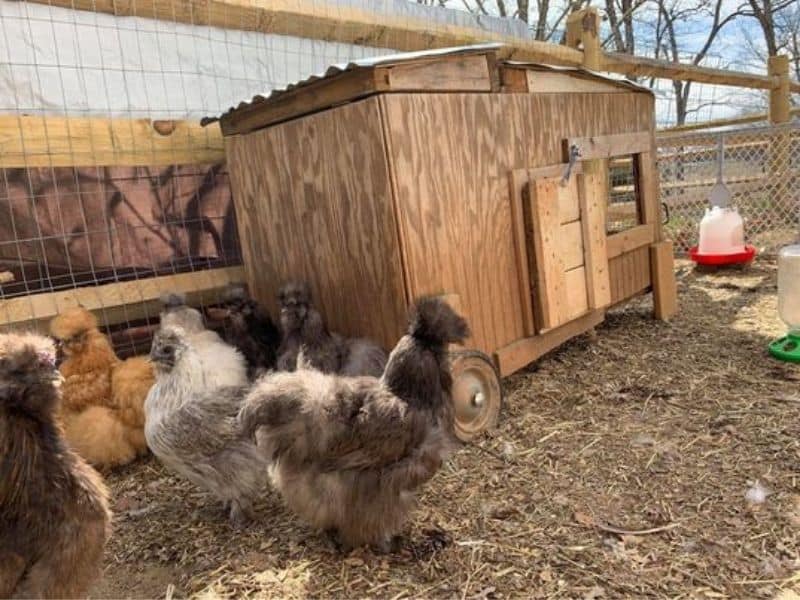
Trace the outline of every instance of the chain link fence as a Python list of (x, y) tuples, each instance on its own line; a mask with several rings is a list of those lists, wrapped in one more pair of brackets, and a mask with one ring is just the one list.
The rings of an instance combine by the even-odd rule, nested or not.
[[(708, 205), (708, 196), (717, 178), (718, 160), (723, 159), (723, 181), (732, 195), (732, 205), (737, 207), (744, 220), (746, 240), (757, 247), (762, 254), (775, 254), (783, 245), (797, 240), (800, 235), (800, 120), (785, 125), (683, 133), (661, 134), (657, 138), (661, 201), (669, 218), (664, 227), (666, 236), (674, 242), (676, 254), (686, 254), (697, 241), (699, 224)], [(718, 149), (720, 137), (724, 146), (722, 158)]]

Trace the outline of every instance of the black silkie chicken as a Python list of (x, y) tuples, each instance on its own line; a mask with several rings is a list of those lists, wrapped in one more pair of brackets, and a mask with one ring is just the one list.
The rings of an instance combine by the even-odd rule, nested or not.
[(261, 373), (275, 369), (278, 349), (281, 342), (280, 331), (269, 316), (256, 301), (250, 298), (243, 286), (233, 286), (227, 291), (221, 312), (223, 319), (222, 337), (226, 342), (239, 350), (246, 360), (248, 368), (248, 375), (252, 380)]
[(289, 282), (279, 289), (278, 298), (280, 310), (280, 321), (283, 338), (278, 352), (277, 367), (278, 371), (293, 371), (296, 367), (298, 353), (302, 346), (306, 362), (315, 369), (327, 373), (333, 373), (345, 376), (355, 376), (366, 375), (378, 377), (382, 374), (387, 358), (386, 352), (372, 341), (364, 338), (346, 338), (327, 329), (320, 313), (313, 305), (310, 287), (304, 282)]

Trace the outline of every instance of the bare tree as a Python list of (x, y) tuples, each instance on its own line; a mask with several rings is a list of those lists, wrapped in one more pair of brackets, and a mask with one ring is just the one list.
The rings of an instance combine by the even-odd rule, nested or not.
[[(700, 65), (706, 58), (715, 40), (725, 25), (741, 15), (741, 10), (737, 9), (723, 16), (723, 0), (715, 0), (711, 8), (704, 0), (699, 0), (697, 4), (689, 4), (680, 0), (653, 0), (657, 4), (658, 14), (655, 50), (657, 58), (661, 53), (673, 62), (688, 62), (694, 65)], [(712, 21), (707, 36), (698, 50), (691, 52), (680, 46), (680, 34), (676, 26), (678, 23), (702, 17), (711, 15)], [(672, 85), (675, 97), (676, 119), (678, 125), (684, 124), (689, 113), (689, 105), (691, 82), (673, 80)]]
[(800, 3), (796, 0), (781, 0), (777, 2), (770, 0), (748, 0), (746, 8), (742, 14), (756, 20), (763, 35), (763, 47), (757, 42), (749, 40), (745, 47), (745, 52), (762, 63), (766, 63), (767, 57), (784, 53), (789, 56), (792, 74), (795, 79), (800, 79)]
[(749, 10), (742, 11), (742, 14), (753, 17), (758, 21), (763, 33), (768, 56), (773, 56), (777, 55), (780, 48), (779, 41), (778, 30), (776, 27), (776, 20), (780, 20), (782, 11), (793, 8), (797, 9), (797, 0), (781, 0), (775, 3), (771, 0), (748, 0)]
[(604, 47), (613, 41), (615, 52), (635, 54), (636, 30), (634, 26), (634, 16), (637, 10), (644, 6), (646, 0), (605, 0), (606, 15), (612, 33), (604, 42)]

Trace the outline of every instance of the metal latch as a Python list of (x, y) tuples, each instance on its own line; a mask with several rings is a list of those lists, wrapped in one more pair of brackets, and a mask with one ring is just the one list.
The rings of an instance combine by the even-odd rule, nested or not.
[(570, 145), (569, 154), (569, 161), (567, 167), (561, 180), (561, 187), (566, 186), (569, 181), (574, 165), (577, 163), (578, 159), (582, 156), (580, 147), (576, 144)]

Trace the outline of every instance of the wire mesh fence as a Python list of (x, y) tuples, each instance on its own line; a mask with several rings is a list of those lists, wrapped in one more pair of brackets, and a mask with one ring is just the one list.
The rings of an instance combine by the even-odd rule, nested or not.
[(641, 223), (640, 205), (637, 187), (638, 176), (637, 169), (637, 162), (633, 156), (619, 157), (609, 161), (608, 170), (609, 191), (606, 230), (607, 235), (614, 234), (633, 227)]
[[(235, 214), (218, 125), (200, 127), (201, 117), (217, 115), (243, 101), (323, 71), (330, 65), (398, 51), (425, 49), (444, 41), (495, 38), (531, 41), (528, 25), (517, 19), (501, 19), (398, 0), (311, 0), (294, 5), (244, 4), (237, 2), (196, 3), (191, 0), (159, 0), (148, 3), (98, 3), (81, 0), (39, 0), (31, 2), (0, 0), (0, 330), (22, 326), (46, 329), (47, 319), (65, 307), (80, 302), (95, 310), (116, 341), (135, 338), (133, 333), (157, 324), (159, 292), (184, 291), (201, 309), (219, 302), (226, 283), (243, 279)], [(763, 182), (732, 183), (752, 235), (769, 232), (779, 225), (796, 230), (796, 218), (790, 208), (797, 161), (796, 129), (789, 130), (787, 139), (751, 131), (740, 133), (766, 143), (748, 154), (732, 145), (726, 171), (737, 177), (748, 168)], [(713, 144), (699, 136), (661, 140), (662, 192), (674, 215), (668, 229), (682, 252), (692, 243), (713, 168)], [(638, 222), (634, 164), (623, 159), (613, 166), (609, 231), (620, 231)], [(774, 141), (789, 148), (780, 174)], [(134, 352), (143, 344), (118, 342), (122, 352)], [(770, 203), (781, 206), (768, 215), (761, 206)], [(373, 25), (358, 21), (369, 11)]]
[[(95, 311), (122, 355), (145, 350), (149, 333), (158, 323), (160, 292), (186, 292), (191, 303), (204, 310), (222, 301), (227, 283), (243, 280), (235, 214), (218, 124), (201, 127), (200, 118), (217, 115), (242, 101), (324, 71), (330, 65), (419, 47), (430, 33), (461, 28), (523, 38), (529, 34), (522, 21), (494, 19), (397, 0), (366, 3), (355, 0), (311, 0), (295, 7), (306, 19), (279, 17), (281, 13), (233, 2), (201, 6), (189, 0), (167, 0), (121, 6), (105, 3), (61, 1), (20, 2), (0, 0), (0, 330), (23, 327), (46, 331), (49, 319), (67, 306), (80, 303)], [(353, 43), (330, 42), (330, 27), (348, 27), (348, 14), (369, 9), (384, 26), (352, 35)]]
[[(661, 201), (668, 207), (669, 219), (665, 226), (665, 234), (674, 241), (676, 253), (686, 253), (697, 241), (699, 224), (708, 205), (708, 196), (717, 178), (718, 163), (722, 160), (723, 181), (732, 195), (732, 205), (737, 207), (744, 220), (746, 240), (767, 254), (774, 254), (782, 245), (797, 240), (800, 232), (800, 120), (781, 125), (732, 129), (722, 131), (666, 134), (657, 137)], [(720, 138), (724, 149), (721, 156), (718, 147)]]

